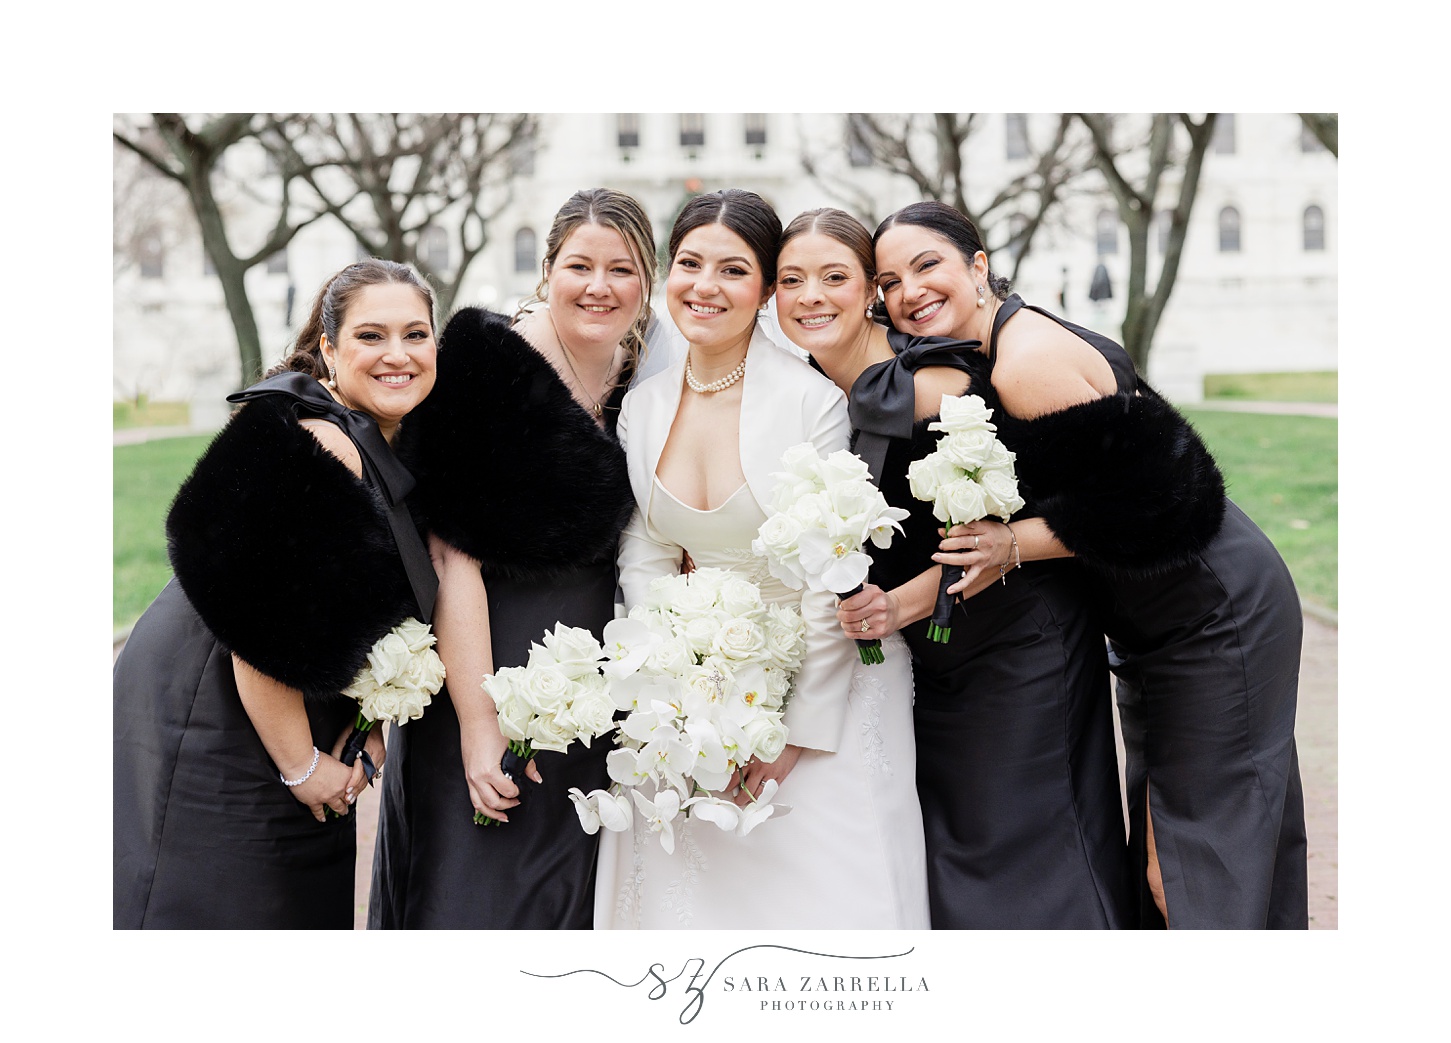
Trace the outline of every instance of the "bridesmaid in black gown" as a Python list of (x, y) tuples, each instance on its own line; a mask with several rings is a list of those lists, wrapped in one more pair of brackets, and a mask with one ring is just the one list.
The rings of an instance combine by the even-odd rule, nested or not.
[(926, 635), (941, 572), (931, 561), (940, 537), (931, 505), (912, 496), (907, 477), (909, 464), (936, 449), (939, 435), (930, 430), (943, 394), (979, 393), (989, 370), (975, 343), (889, 331), (863, 318), (863, 307), (876, 298), (871, 236), (855, 219), (836, 209), (803, 213), (783, 236), (777, 302), (782, 326), (848, 394), (854, 451), (866, 461), (888, 503), (911, 512), (888, 549), (872, 548), (871, 581), (860, 595), (843, 600), (838, 615), (848, 636), (883, 635), (899, 628), (912, 653), (918, 790), (924, 818), (931, 928), (1112, 928), (1132, 925), (1133, 907), (1102, 635), (1088, 612), (1081, 567), (1070, 560), (1032, 563), (982, 590), (955, 611), (950, 643), (935, 643)]
[(391, 454), (388, 438), (434, 384), (433, 294), (410, 268), (372, 259), (345, 268), (320, 291), (294, 352), (273, 375), (229, 400), (246, 403), (217, 436), (177, 494), (166, 523), (175, 577), (137, 623), (114, 667), (114, 924), (116, 928), (352, 928), (357, 833), (350, 807), (365, 781), (365, 763), (383, 763), (382, 734), (370, 735), (367, 759), (346, 767), (337, 758), (358, 706), (340, 693), (362, 667), (374, 642), (409, 615), (427, 621), (436, 584), (428, 555), (402, 501), (413, 481)]
[[(525, 664), (531, 646), (558, 623), (590, 630), (598, 638), (615, 611), (617, 537), (635, 507), (623, 452), (614, 434), (620, 401), (643, 348), (655, 262), (653, 233), (639, 203), (616, 191), (597, 189), (576, 193), (557, 214), (545, 246), (544, 277), (535, 297), (550, 306), (509, 319), (475, 308), (462, 309), (448, 322), (440, 342), (438, 391), (405, 427), (399, 453), (420, 480), (416, 502), (440, 571), (438, 646), (448, 671), (447, 688), (422, 719), (391, 731), (369, 909), (369, 928), (587, 929), (592, 926), (597, 837), (583, 832), (567, 790), (606, 788), (608, 740), (537, 755), (528, 779), (507, 777), (499, 765), (505, 748), (492, 702), (479, 686), (495, 669)], [(475, 813), (498, 821), (476, 826)]]
[(993, 382), (985, 389), (1004, 443), (1017, 454), (1017, 469), (1028, 507), (1011, 527), (984, 521), (953, 530), (937, 560), (967, 566), (966, 584), (1007, 564), (1072, 553), (1084, 565), (1091, 595), (1108, 636), (1126, 752), (1128, 799), (1142, 926), (1185, 928), (1304, 928), (1308, 924), (1305, 826), (1293, 731), (1303, 622), (1292, 578), (1270, 540), (1224, 495), (1223, 480), (1211, 456), (1188, 424), (1137, 375), (1124, 349), (1103, 336), (1024, 304), (991, 274), (976, 231), (964, 217), (942, 204), (922, 202), (891, 216), (875, 236), (889, 310), (912, 329), (984, 339)]

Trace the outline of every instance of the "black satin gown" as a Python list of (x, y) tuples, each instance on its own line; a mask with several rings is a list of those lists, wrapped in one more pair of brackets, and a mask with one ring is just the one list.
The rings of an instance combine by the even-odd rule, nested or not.
[[(448, 929), (589, 929), (592, 925), (597, 837), (585, 833), (566, 791), (576, 786), (586, 793), (610, 785), (603, 758), (613, 747), (607, 735), (587, 749), (576, 742), (563, 754), (542, 750), (535, 759), (544, 783), (521, 782), (521, 804), (509, 810), (507, 824), (475, 825), (463, 768), (457, 715), (445, 691), (421, 718), (391, 730), (369, 912), (369, 928)], [(541, 585), (486, 576), (495, 668), (524, 665), (532, 644), (558, 622), (590, 630), (598, 637), (614, 613), (615, 575), (613, 563), (604, 563)]]
[[(1126, 780), (1140, 927), (1165, 927), (1148, 888), (1145, 813), (1147, 799), (1172, 928), (1304, 928), (1308, 926), (1307, 848), (1301, 785), (1294, 732), (1304, 619), (1291, 574), (1269, 538), (1227, 498), (1218, 532), (1184, 562), (1145, 575), (1114, 567), (1110, 556), (1094, 560), (1085, 575), (1108, 637), (1126, 757)], [(1140, 382), (1124, 348), (1102, 335), (1032, 307), (1082, 338), (1111, 363), (1121, 396), (1158, 396)], [(1054, 418), (1002, 425), (1000, 434), (1009, 448), (1018, 449), (1020, 470), (1035, 471), (1034, 445), (1060, 456), (1066, 446), (1061, 427), (1047, 440), (1031, 434)], [(1112, 453), (1086, 453), (1083, 476), (1102, 485), (1110, 480)], [(995, 360), (997, 331), (1024, 303), (1014, 295), (999, 309), (989, 350)], [(1092, 510), (1048, 487), (1058, 512)], [(1178, 417), (1174, 438), (1192, 437), (1189, 427)]]
[[(949, 643), (930, 642), (925, 618), (902, 629), (913, 658), (918, 788), (925, 828), (932, 929), (1065, 928), (1120, 928), (1134, 925), (1134, 911), (1110, 702), (1110, 682), (1102, 632), (1090, 612), (1083, 570), (1073, 561), (1028, 562), (954, 609)], [(930, 505), (912, 497), (906, 477), (909, 464), (936, 449), (938, 434), (927, 429), (930, 419), (910, 424), (910, 435), (888, 439), (879, 486), (890, 504), (910, 510), (903, 531), (886, 550), (874, 549), (871, 581), (888, 590), (929, 568), (940, 539)], [(882, 364), (916, 368), (914, 345), (893, 334), (900, 361)], [(853, 416), (862, 416), (860, 395), (876, 375), (870, 369), (853, 388)], [(975, 386), (987, 377), (979, 356), (963, 344)], [(943, 358), (926, 357), (921, 365), (943, 364)]]
[[(525, 665), (531, 645), (559, 624), (588, 629), (599, 639), (615, 611), (618, 537), (634, 506), (624, 454), (614, 431), (625, 389), (617, 388), (605, 405), (603, 428), (577, 402), (549, 363), (511, 328), (506, 317), (466, 307), (452, 317), (440, 340), (438, 385), (400, 432), (400, 455), (418, 479), (417, 510), (435, 535), (480, 561), (487, 593), (494, 668)], [(521, 778), (521, 804), (508, 810), (508, 823), (476, 825), (463, 767), (457, 716), (446, 690), (422, 718), (390, 731), (368, 917), (370, 929), (591, 929), (598, 836), (585, 833), (567, 791), (575, 786), (585, 793), (610, 785), (604, 759), (613, 746), (610, 736), (535, 756), (543, 784)]]
[[(113, 669), (116, 699), (113, 777), (115, 864), (114, 923), (115, 928), (303, 928), (352, 929), (356, 843), (355, 815), (318, 822), (284, 785), (245, 711), (237, 691), (230, 652), (210, 633), (173, 578), (136, 625)], [(306, 703), (313, 744), (327, 752), (353, 721), (357, 703), (339, 699)]]
[[(365, 662), (366, 648), (405, 616), (426, 617), (431, 569), (413, 589), (406, 561), (428, 563), (403, 501), (413, 480), (397, 463), (371, 418), (341, 406), (310, 376), (285, 372), (228, 399), (249, 402), (216, 438), (178, 493), (166, 522), (175, 575), (134, 627), (113, 669), (113, 922), (116, 928), (353, 928), (356, 850), (355, 816), (330, 817), (320, 823), (283, 783), (237, 693), (232, 652), (301, 694), (314, 746), (327, 753), (352, 726), (358, 704), (338, 692)], [(339, 425), (359, 450), (364, 476), (356, 477), (297, 422), (299, 416), (324, 417)], [(301, 517), (327, 535), (319, 544), (305, 524), (298, 539), (286, 530)]]

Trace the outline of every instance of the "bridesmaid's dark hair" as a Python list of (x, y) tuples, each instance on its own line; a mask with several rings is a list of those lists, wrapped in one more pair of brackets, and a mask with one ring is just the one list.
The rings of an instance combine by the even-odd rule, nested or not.
[(762, 274), (764, 287), (770, 287), (776, 281), (777, 257), (781, 245), (782, 227), (778, 214), (761, 196), (748, 190), (726, 189), (695, 197), (682, 210), (672, 229), (668, 244), (669, 259), (672, 264), (683, 238), (696, 228), (717, 223), (721, 224), (744, 240), (753, 253)]
[(287, 371), (304, 372), (320, 380), (328, 378), (328, 368), (321, 354), (320, 341), (323, 334), (336, 345), (340, 325), (348, 309), (362, 290), (369, 285), (398, 284), (412, 286), (427, 306), (431, 330), (436, 327), (434, 293), (425, 280), (411, 266), (387, 260), (370, 258), (348, 265), (327, 280), (316, 295), (308, 318), (301, 328), (289, 354), (264, 375), (268, 376)]
[[(906, 206), (891, 215), (880, 224), (872, 238), (873, 247), (877, 244), (886, 230), (898, 224), (921, 226), (943, 237), (953, 244), (969, 266), (978, 252), (986, 252), (977, 229), (971, 220), (952, 207), (937, 201), (923, 201)], [(1010, 280), (993, 273), (989, 267), (988, 280), (989, 288), (1001, 301), (1010, 294)]]

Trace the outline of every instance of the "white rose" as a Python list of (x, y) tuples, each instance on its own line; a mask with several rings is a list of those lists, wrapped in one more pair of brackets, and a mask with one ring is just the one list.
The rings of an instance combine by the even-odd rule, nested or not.
[(981, 397), (974, 395), (955, 396), (943, 395), (939, 415), (939, 420), (928, 426), (932, 430), (956, 432), (980, 429), (995, 430), (995, 426), (991, 424), (992, 411)]
[(696, 662), (696, 655), (690, 643), (683, 637), (677, 636), (664, 641), (655, 648), (647, 659), (646, 663), (649, 670), (672, 676), (683, 676)]
[(1011, 473), (998, 470), (990, 470), (983, 473), (979, 479), (985, 497), (986, 505), (985, 513), (995, 515), (1005, 522), (1025, 504), (1019, 494), (1017, 482)]
[(762, 704), (762, 709), (773, 710), (779, 710), (785, 705), (791, 692), (792, 686), (792, 674), (784, 670), (776, 669), (767, 669), (767, 697)]
[(941, 487), (959, 477), (960, 471), (939, 453), (934, 452), (921, 459), (913, 461), (909, 464), (908, 473), (910, 491), (915, 498), (929, 502), (935, 499)]
[(428, 648), (432, 647), (436, 642), (436, 637), (433, 633), (431, 627), (412, 617), (408, 617), (393, 629), (407, 644), (411, 652), (417, 654)]
[(755, 756), (766, 762), (774, 761), (784, 749), (788, 738), (788, 731), (785, 725), (772, 714), (765, 714), (745, 723), (743, 728)]
[(711, 650), (715, 635), (721, 625), (712, 612), (708, 615), (696, 616), (685, 621), (681, 634), (692, 651), (697, 655), (705, 655)]
[(870, 482), (870, 472), (868, 466), (860, 457), (845, 449), (841, 449), (833, 452), (823, 461), (819, 469), (822, 480), (828, 489), (838, 486), (850, 485), (860, 482)]
[(412, 655), (405, 640), (395, 632), (389, 632), (376, 642), (367, 655), (368, 666), (376, 682), (380, 685), (386, 684), (405, 670)]
[(544, 645), (552, 654), (556, 662), (574, 677), (596, 671), (598, 662), (604, 655), (603, 649), (592, 633), (586, 629), (558, 624), (552, 632), (547, 632), (543, 639)]
[(790, 555), (803, 528), (799, 520), (788, 511), (781, 511), (768, 518), (762, 525), (752, 543), (752, 552), (764, 557), (785, 558)]
[(991, 431), (980, 429), (951, 433), (941, 440), (936, 451), (950, 462), (966, 471), (974, 471), (986, 465), (991, 457), (993, 447), (999, 444)]
[(732, 574), (720, 587), (718, 599), (721, 608), (728, 616), (735, 617), (749, 616), (761, 610), (763, 606), (760, 590), (754, 583), (740, 576)]
[(805, 639), (804, 624), (799, 612), (790, 606), (773, 605), (768, 607), (768, 620), (765, 630), (764, 650), (771, 660), (784, 669), (793, 670), (799, 667), (805, 651)]
[(564, 752), (568, 745), (575, 737), (575, 733), (566, 717), (552, 713), (547, 713), (534, 718), (528, 729), (529, 740), (536, 749)]
[(938, 512), (939, 520), (948, 521), (954, 524), (963, 523), (980, 519), (986, 515), (986, 506), (982, 488), (976, 482), (969, 479), (962, 479), (945, 487), (940, 491), (938, 503), (945, 503), (946, 518)]
[(614, 727), (615, 704), (607, 686), (602, 683), (597, 686), (590, 686), (577, 694), (570, 705), (569, 714), (581, 740), (588, 747), (590, 739), (604, 734)]
[(822, 461), (818, 451), (813, 443), (803, 442), (792, 446), (785, 451), (781, 458), (781, 464), (785, 471), (796, 477), (814, 479), (819, 472)]
[(714, 654), (733, 660), (752, 660), (763, 654), (765, 647), (765, 635), (761, 627), (749, 619), (738, 617), (731, 620), (716, 632), (711, 644), (711, 650)]
[(551, 713), (567, 705), (573, 691), (573, 681), (564, 667), (556, 665), (527, 669), (520, 683), (521, 693), (537, 713)]

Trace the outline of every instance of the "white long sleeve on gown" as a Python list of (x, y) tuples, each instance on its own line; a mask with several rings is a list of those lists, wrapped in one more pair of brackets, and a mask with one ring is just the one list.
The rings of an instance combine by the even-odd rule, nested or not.
[[(595, 900), (597, 929), (926, 929), (928, 920), (923, 829), (916, 791), (910, 654), (899, 636), (884, 641), (885, 663), (853, 668), (840, 742), (835, 752), (806, 748), (774, 799), (792, 807), (788, 815), (771, 817), (743, 838), (696, 819), (677, 826), (674, 853), (667, 853), (637, 815), (633, 832), (602, 832)], [(759, 585), (768, 602), (801, 602), (802, 595), (776, 580), (749, 546), (766, 515), (746, 484), (714, 511), (695, 510), (674, 498), (655, 478), (648, 519), (631, 523), (637, 533), (648, 527), (654, 539), (688, 549), (697, 567), (731, 568)]]

